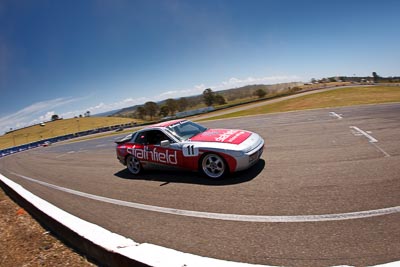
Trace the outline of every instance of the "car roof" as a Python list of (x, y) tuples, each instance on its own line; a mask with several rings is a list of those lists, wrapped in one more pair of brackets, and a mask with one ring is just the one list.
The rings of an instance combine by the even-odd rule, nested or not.
[(151, 125), (145, 128), (165, 128), (172, 125), (185, 121), (187, 120), (184, 119), (179, 119), (175, 120), (167, 121), (159, 123), (152, 125)]

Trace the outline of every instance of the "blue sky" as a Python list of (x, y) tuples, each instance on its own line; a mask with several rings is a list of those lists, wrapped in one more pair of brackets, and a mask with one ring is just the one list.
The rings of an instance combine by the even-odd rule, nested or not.
[(199, 94), (206, 88), (211, 88), (215, 91), (250, 84), (269, 84), (292, 81), (307, 81), (311, 79), (339, 75), (370, 75), (374, 71), (383, 76), (400, 76), (400, 1), (392, 0), (370, 1), (366, 0), (326, 1), (253, 0), (199, 1), (144, 1), (123, 0), (79, 1), (28, 1), (0, 0), (0, 134), (11, 128), (21, 127), (49, 119), (54, 113), (66, 118), (82, 114), (88, 110), (93, 114), (146, 102)]

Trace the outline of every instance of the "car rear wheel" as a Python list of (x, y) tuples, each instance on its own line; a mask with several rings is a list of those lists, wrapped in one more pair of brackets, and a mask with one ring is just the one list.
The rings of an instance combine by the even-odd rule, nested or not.
[(227, 165), (222, 157), (216, 154), (207, 154), (202, 158), (201, 163), (201, 169), (204, 174), (208, 177), (213, 179), (217, 179), (221, 178), (225, 176), (228, 170), (228, 166)]
[(135, 175), (139, 174), (142, 170), (142, 167), (139, 160), (133, 156), (131, 155), (130, 154), (127, 158), (126, 163), (127, 163), (127, 167), (130, 172)]

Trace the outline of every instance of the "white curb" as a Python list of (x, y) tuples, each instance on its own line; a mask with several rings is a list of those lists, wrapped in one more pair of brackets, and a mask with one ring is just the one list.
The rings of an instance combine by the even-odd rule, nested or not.
[[(201, 267), (205, 266), (222, 267), (251, 267), (262, 266), (267, 267), (267, 265), (261, 265), (242, 263), (216, 259), (199, 256), (151, 244), (145, 243), (140, 244), (130, 239), (115, 233), (113, 233), (95, 224), (83, 220), (62, 210), (28, 191), (20, 185), (0, 174), (0, 181), (26, 201), (32, 205), (44, 215), (48, 216), (74, 233), (109, 252), (114, 253), (127, 259), (121, 262), (103, 262), (94, 255), (87, 255), (107, 266), (111, 266), (115, 265), (122, 266), (131, 261), (154, 267)], [(375, 266), (390, 267), (399, 266), (400, 261), (390, 263)]]
[[(226, 267), (244, 267), (265, 266), (267, 265), (258, 265), (221, 260), (199, 256), (174, 250), (151, 244), (144, 243), (140, 244), (126, 237), (111, 232), (97, 225), (88, 222), (66, 212), (44, 200), (31, 193), (18, 184), (0, 174), (0, 180), (21, 197), (30, 203), (44, 214), (55, 220), (80, 236), (101, 247), (108, 251), (119, 254), (127, 258), (150, 266), (165, 267), (201, 267), (205, 266)], [(102, 264), (109, 265), (107, 263)]]

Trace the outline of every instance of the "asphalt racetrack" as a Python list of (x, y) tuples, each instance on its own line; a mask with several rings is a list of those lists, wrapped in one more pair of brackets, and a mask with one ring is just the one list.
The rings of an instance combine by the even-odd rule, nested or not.
[(196, 173), (177, 171), (149, 171), (135, 178), (116, 160), (114, 139), (122, 137), (112, 137), (80, 142), (61, 144), (40, 148), (0, 159), (0, 172), (20, 184), (33, 193), (72, 214), (141, 243), (151, 243), (193, 254), (232, 261), (272, 265), (305, 266), (350, 265), (373, 265), (400, 260), (400, 103), (325, 109), (255, 116), (201, 123), (208, 127), (245, 129), (259, 133), (266, 141), (264, 153), (259, 163), (247, 171), (234, 174), (230, 178), (220, 181), (209, 180)]

